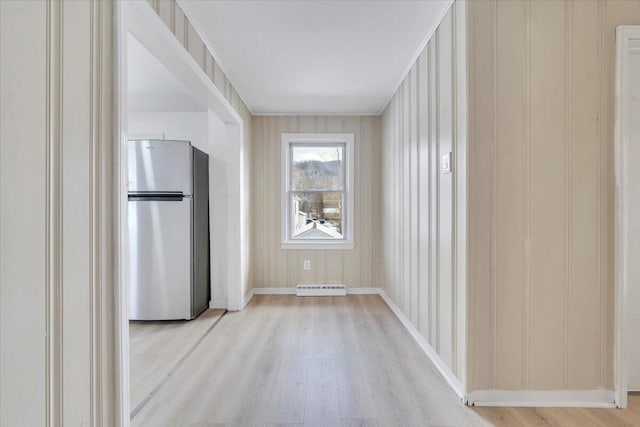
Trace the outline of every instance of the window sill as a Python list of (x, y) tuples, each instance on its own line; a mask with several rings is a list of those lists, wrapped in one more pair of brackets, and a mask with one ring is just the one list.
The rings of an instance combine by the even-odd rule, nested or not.
[(353, 250), (355, 246), (353, 242), (345, 241), (288, 241), (284, 242), (281, 242), (281, 249), (286, 250)]

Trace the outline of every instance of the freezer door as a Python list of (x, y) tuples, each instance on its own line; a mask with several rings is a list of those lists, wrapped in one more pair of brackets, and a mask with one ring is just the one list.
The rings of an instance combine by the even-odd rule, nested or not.
[(134, 320), (158, 320), (191, 319), (191, 292), (192, 288), (191, 255), (191, 232), (192, 198), (185, 198), (179, 201), (163, 201), (155, 199), (144, 199), (130, 200), (128, 205), (129, 279), (129, 319)]
[(192, 195), (192, 148), (189, 142), (183, 141), (153, 140), (136, 140), (128, 142), (128, 157), (129, 193), (158, 192), (181, 192), (186, 195)]

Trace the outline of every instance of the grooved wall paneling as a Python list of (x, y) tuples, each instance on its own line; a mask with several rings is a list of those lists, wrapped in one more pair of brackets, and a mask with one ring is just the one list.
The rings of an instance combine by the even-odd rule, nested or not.
[(115, 143), (113, 131), (113, 3), (97, 1), (73, 2), (40, 2), (2, 1), (0, 7), (0, 165), (0, 331), (0, 424), (4, 426), (23, 425), (116, 425), (113, 296), (115, 238), (113, 234), (113, 159)]
[[(260, 116), (253, 118), (251, 178), (251, 196), (253, 209), (251, 213), (252, 245), (252, 282), (254, 287), (294, 287), (298, 284), (325, 283), (343, 283), (350, 287), (363, 287), (379, 286), (376, 270), (379, 226), (379, 118), (370, 116), (354, 117), (279, 116), (275, 117)], [(281, 231), (281, 133), (355, 133), (355, 186), (354, 190), (355, 210), (355, 250), (284, 250), (280, 249)], [(311, 260), (311, 270), (306, 271), (301, 268), (304, 259)]]
[[(465, 3), (457, 2), (451, 8), (384, 111), (382, 118), (381, 221), (377, 224), (381, 229), (381, 255), (378, 272), (386, 291), (463, 384), (465, 376), (466, 285), (465, 276), (458, 271), (457, 260), (464, 264), (466, 247), (463, 241), (466, 231), (465, 208), (466, 196), (464, 192), (465, 176), (466, 127), (464, 70), (465, 66), (465, 30)], [(452, 151), (453, 174), (443, 174), (440, 168), (441, 156)]]
[(615, 27), (622, 24), (640, 24), (640, 1), (507, 1), (480, 0), (469, 2), (468, 38), (469, 42), (469, 219), (470, 359), (469, 390), (587, 390), (613, 387), (614, 199), (614, 135)]

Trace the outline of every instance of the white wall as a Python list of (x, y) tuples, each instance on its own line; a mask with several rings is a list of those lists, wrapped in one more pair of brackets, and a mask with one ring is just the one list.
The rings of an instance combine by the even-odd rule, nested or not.
[(128, 112), (128, 137), (133, 138), (142, 137), (183, 140), (191, 141), (193, 146), (209, 154), (211, 249), (211, 307), (229, 308), (229, 284), (237, 279), (231, 279), (235, 268), (241, 268), (233, 258), (229, 256), (233, 242), (230, 235), (232, 218), (230, 218), (229, 207), (230, 193), (234, 184), (235, 176), (240, 174), (239, 164), (230, 161), (233, 157), (235, 150), (234, 139), (228, 140), (227, 127), (216, 115), (210, 112)]
[(139, 137), (161, 136), (162, 139), (184, 140), (191, 141), (195, 147), (207, 153), (210, 153), (210, 143), (208, 135), (208, 112), (128, 112), (128, 137), (131, 139), (140, 139)]
[[(382, 253), (378, 272), (387, 293), (400, 308), (460, 382), (458, 391), (462, 394), (466, 376), (466, 144), (465, 2), (455, 2), (386, 108), (382, 117), (382, 162), (380, 183), (381, 222), (376, 225), (382, 229), (381, 243)], [(441, 156), (452, 151), (453, 173), (444, 174), (441, 168)]]
[(66, 2), (20, 1), (1, 1), (0, 6), (0, 316), (0, 426), (116, 425), (116, 398), (114, 319), (115, 258), (113, 157), (115, 152), (113, 105), (114, 97), (112, 37), (114, 33), (113, 3), (98, 1)]
[[(248, 142), (243, 133), (244, 128), (239, 125), (226, 124), (222, 122), (210, 111), (209, 120), (211, 155), (214, 161), (210, 171), (212, 182), (212, 210), (213, 262), (212, 267), (217, 266), (217, 271), (212, 271), (215, 289), (227, 288), (226, 304), (215, 295), (213, 303), (215, 307), (222, 307), (237, 311), (242, 308), (244, 298), (251, 289), (248, 282), (249, 276), (249, 263), (248, 248), (250, 236), (248, 222), (248, 191), (246, 187), (249, 171), (245, 165), (248, 157), (247, 150)], [(221, 283), (221, 287), (215, 286)]]

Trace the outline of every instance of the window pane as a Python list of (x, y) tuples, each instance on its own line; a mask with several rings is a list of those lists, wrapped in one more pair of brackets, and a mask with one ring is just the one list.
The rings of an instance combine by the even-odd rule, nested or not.
[(332, 145), (334, 146), (322, 145), (315, 146), (307, 145), (292, 145), (291, 189), (295, 190), (343, 190), (343, 173), (344, 145)]
[(342, 209), (343, 203), (343, 194), (340, 192), (297, 192), (292, 194), (293, 220), (293, 237), (299, 239), (343, 239)]

